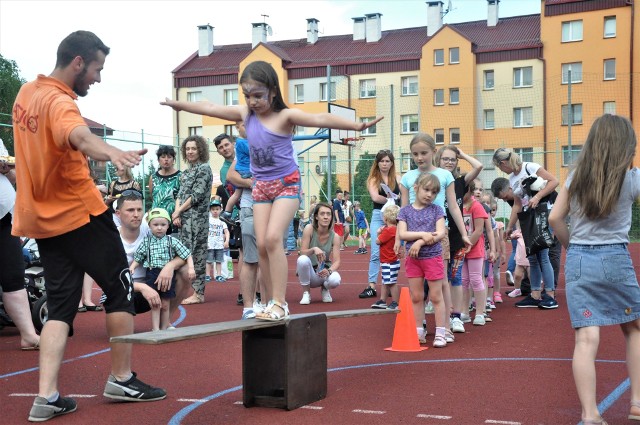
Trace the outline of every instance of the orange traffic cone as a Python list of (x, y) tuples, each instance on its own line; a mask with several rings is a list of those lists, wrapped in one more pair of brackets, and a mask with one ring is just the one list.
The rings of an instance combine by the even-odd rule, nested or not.
[(418, 339), (409, 291), (406, 286), (401, 289), (399, 304), (400, 312), (396, 317), (394, 333), (391, 347), (384, 349), (388, 351), (409, 352), (415, 352), (427, 350), (427, 347), (421, 347)]

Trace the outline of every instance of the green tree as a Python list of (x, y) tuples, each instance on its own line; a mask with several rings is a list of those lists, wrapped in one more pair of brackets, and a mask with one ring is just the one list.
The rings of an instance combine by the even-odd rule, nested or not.
[(373, 206), (371, 198), (368, 192), (367, 183), (368, 176), (372, 165), (375, 159), (375, 154), (369, 154), (367, 150), (365, 153), (361, 155), (355, 169), (354, 182), (354, 187), (352, 195), (352, 201), (359, 201), (361, 204), (361, 209), (365, 212), (366, 218), (370, 219)]
[(152, 208), (152, 195), (149, 191), (148, 183), (150, 177), (157, 172), (153, 162), (150, 162), (148, 167), (146, 173), (138, 173), (135, 179), (140, 185), (142, 189), (144, 198), (145, 210), (146, 212)]
[(20, 77), (19, 69), (15, 61), (7, 59), (0, 54), (0, 136), (11, 155), (14, 155), (13, 140), (13, 135), (11, 123), (11, 119), (13, 104), (20, 88), (26, 81)]
[(334, 196), (336, 190), (340, 188), (338, 180), (336, 174), (332, 173), (332, 180), (331, 182), (332, 194), (327, 193), (328, 183), (328, 179), (327, 172), (325, 172), (323, 178), (320, 188), (319, 199), (322, 202), (327, 202), (331, 204), (333, 200)]

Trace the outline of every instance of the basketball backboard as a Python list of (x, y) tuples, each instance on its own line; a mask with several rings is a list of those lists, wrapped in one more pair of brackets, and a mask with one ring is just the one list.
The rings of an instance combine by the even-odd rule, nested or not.
[[(355, 146), (357, 138), (357, 132), (354, 130), (345, 130), (329, 129), (329, 142), (334, 144)], [(328, 112), (339, 116), (347, 120), (355, 122), (356, 120), (356, 110), (354, 109), (336, 104), (330, 103), (328, 105)]]

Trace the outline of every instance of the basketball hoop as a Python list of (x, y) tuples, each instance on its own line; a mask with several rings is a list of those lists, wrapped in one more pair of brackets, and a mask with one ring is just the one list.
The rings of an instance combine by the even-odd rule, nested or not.
[(344, 138), (340, 139), (342, 143), (342, 144), (347, 145), (351, 147), (353, 147), (359, 150), (361, 150), (362, 147), (365, 139), (364, 137), (347, 137), (349, 138)]

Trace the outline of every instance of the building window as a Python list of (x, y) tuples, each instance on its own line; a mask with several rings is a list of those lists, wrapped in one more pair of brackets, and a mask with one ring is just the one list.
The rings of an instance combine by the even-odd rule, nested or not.
[(198, 102), (202, 100), (202, 92), (200, 91), (195, 91), (193, 92), (188, 92), (187, 95), (187, 101), (190, 102)]
[(514, 108), (513, 110), (514, 122), (513, 126), (516, 128), (527, 127), (533, 127), (532, 118), (532, 107), (525, 107), (523, 108)]
[(444, 129), (436, 129), (434, 130), (435, 142), (437, 144), (444, 144)]
[(455, 64), (459, 63), (459, 48), (455, 47), (457, 48), (450, 48), (449, 51), (449, 63), (451, 64)]
[(616, 31), (617, 33), (616, 24), (616, 17), (614, 16), (608, 16), (604, 18), (604, 32), (603, 37), (606, 38), (611, 38), (616, 37)]
[(494, 115), (494, 110), (492, 109), (488, 109), (484, 110), (484, 129), (493, 129), (495, 128)]
[(606, 101), (604, 102), (603, 103), (603, 113), (606, 114), (610, 114), (615, 115), (616, 113), (616, 102), (614, 101)]
[[(578, 125), (582, 124), (582, 104), (571, 104), (571, 110), (573, 118), (571, 121), (571, 125)], [(562, 105), (561, 109), (562, 113), (562, 125), (568, 125), (570, 121), (569, 116), (569, 109), (568, 105)]]
[(570, 63), (562, 64), (562, 84), (568, 84), (569, 78), (569, 70), (571, 73), (571, 83), (582, 83), (582, 62), (576, 62), (574, 63)]
[(301, 84), (299, 85), (295, 85), (294, 88), (294, 93), (295, 103), (304, 103), (304, 86), (305, 85)]
[(562, 166), (569, 166), (573, 164), (577, 158), (582, 148), (582, 145), (572, 145), (570, 150), (568, 145), (564, 145), (566, 146), (562, 146)]
[(459, 89), (457, 88), (453, 88), (449, 90), (450, 99), (449, 103), (452, 104), (459, 104), (460, 100), (459, 99)]
[(434, 92), (434, 105), (444, 105), (444, 90), (442, 89), (435, 89)]
[(493, 160), (492, 160), (494, 152), (494, 150), (490, 149), (486, 149), (484, 150), (480, 150), (477, 155), (476, 157), (483, 165), (483, 170), (494, 170), (495, 168), (495, 164), (493, 164)]
[(404, 77), (401, 79), (402, 91), (402, 95), (418, 95), (418, 79), (415, 75), (410, 77)]
[(434, 65), (441, 66), (439, 65), (444, 65), (444, 49), (435, 49), (434, 52)]
[(224, 90), (224, 104), (230, 106), (234, 105), (238, 105), (238, 89), (226, 89), (228, 90)]
[(201, 126), (198, 126), (194, 127), (188, 127), (188, 132), (189, 136), (195, 136), (193, 135), (202, 136), (203, 127)]
[(532, 87), (532, 67), (523, 67), (521, 68), (514, 68), (514, 87)]
[(298, 156), (298, 163), (299, 171), (301, 175), (304, 175), (305, 171), (305, 160), (304, 156)]
[(616, 78), (616, 60), (614, 59), (607, 59), (605, 60), (604, 61), (604, 80), (615, 80)]
[(295, 126), (294, 129), (294, 135), (305, 135), (306, 133), (306, 127), (302, 126)]
[(487, 90), (493, 90), (494, 88), (494, 70), (487, 70), (485, 71), (484, 72), (484, 89)]
[[(328, 165), (327, 156), (320, 156), (320, 173), (322, 174), (327, 173), (328, 169)], [(332, 155), (331, 158), (331, 174), (336, 174), (336, 156)]]
[[(374, 135), (376, 134), (376, 130), (377, 124), (367, 128), (359, 133), (363, 136), (368, 135)], [(364, 117), (360, 118), (360, 121), (365, 123), (368, 122), (372, 121), (376, 118), (374, 117)]]
[[(327, 83), (320, 83), (321, 102), (322, 101), (327, 101)], [(331, 101), (335, 101), (337, 97), (336, 96), (336, 84), (335, 82), (331, 82), (331, 95), (330, 99)]]
[(401, 117), (402, 127), (401, 131), (403, 134), (408, 133), (417, 133), (419, 129), (418, 120), (418, 115), (416, 114), (414, 115), (402, 115)]
[(224, 133), (235, 137), (239, 137), (239, 133), (235, 125), (231, 124), (233, 125), (225, 125), (224, 128)]
[(514, 148), (514, 152), (519, 155), (519, 156), (523, 162), (533, 162), (533, 148)]
[(458, 128), (450, 128), (450, 143), (452, 144), (456, 144), (460, 143), (460, 129)]
[(365, 80), (360, 80), (360, 98), (371, 98), (376, 97), (376, 79), (369, 79)]
[(401, 153), (401, 172), (403, 173), (411, 170), (412, 169), (413, 163), (412, 155), (409, 151), (409, 153)]
[(562, 42), (570, 42), (581, 41), (583, 38), (583, 24), (582, 20), (572, 21), (562, 22)]

